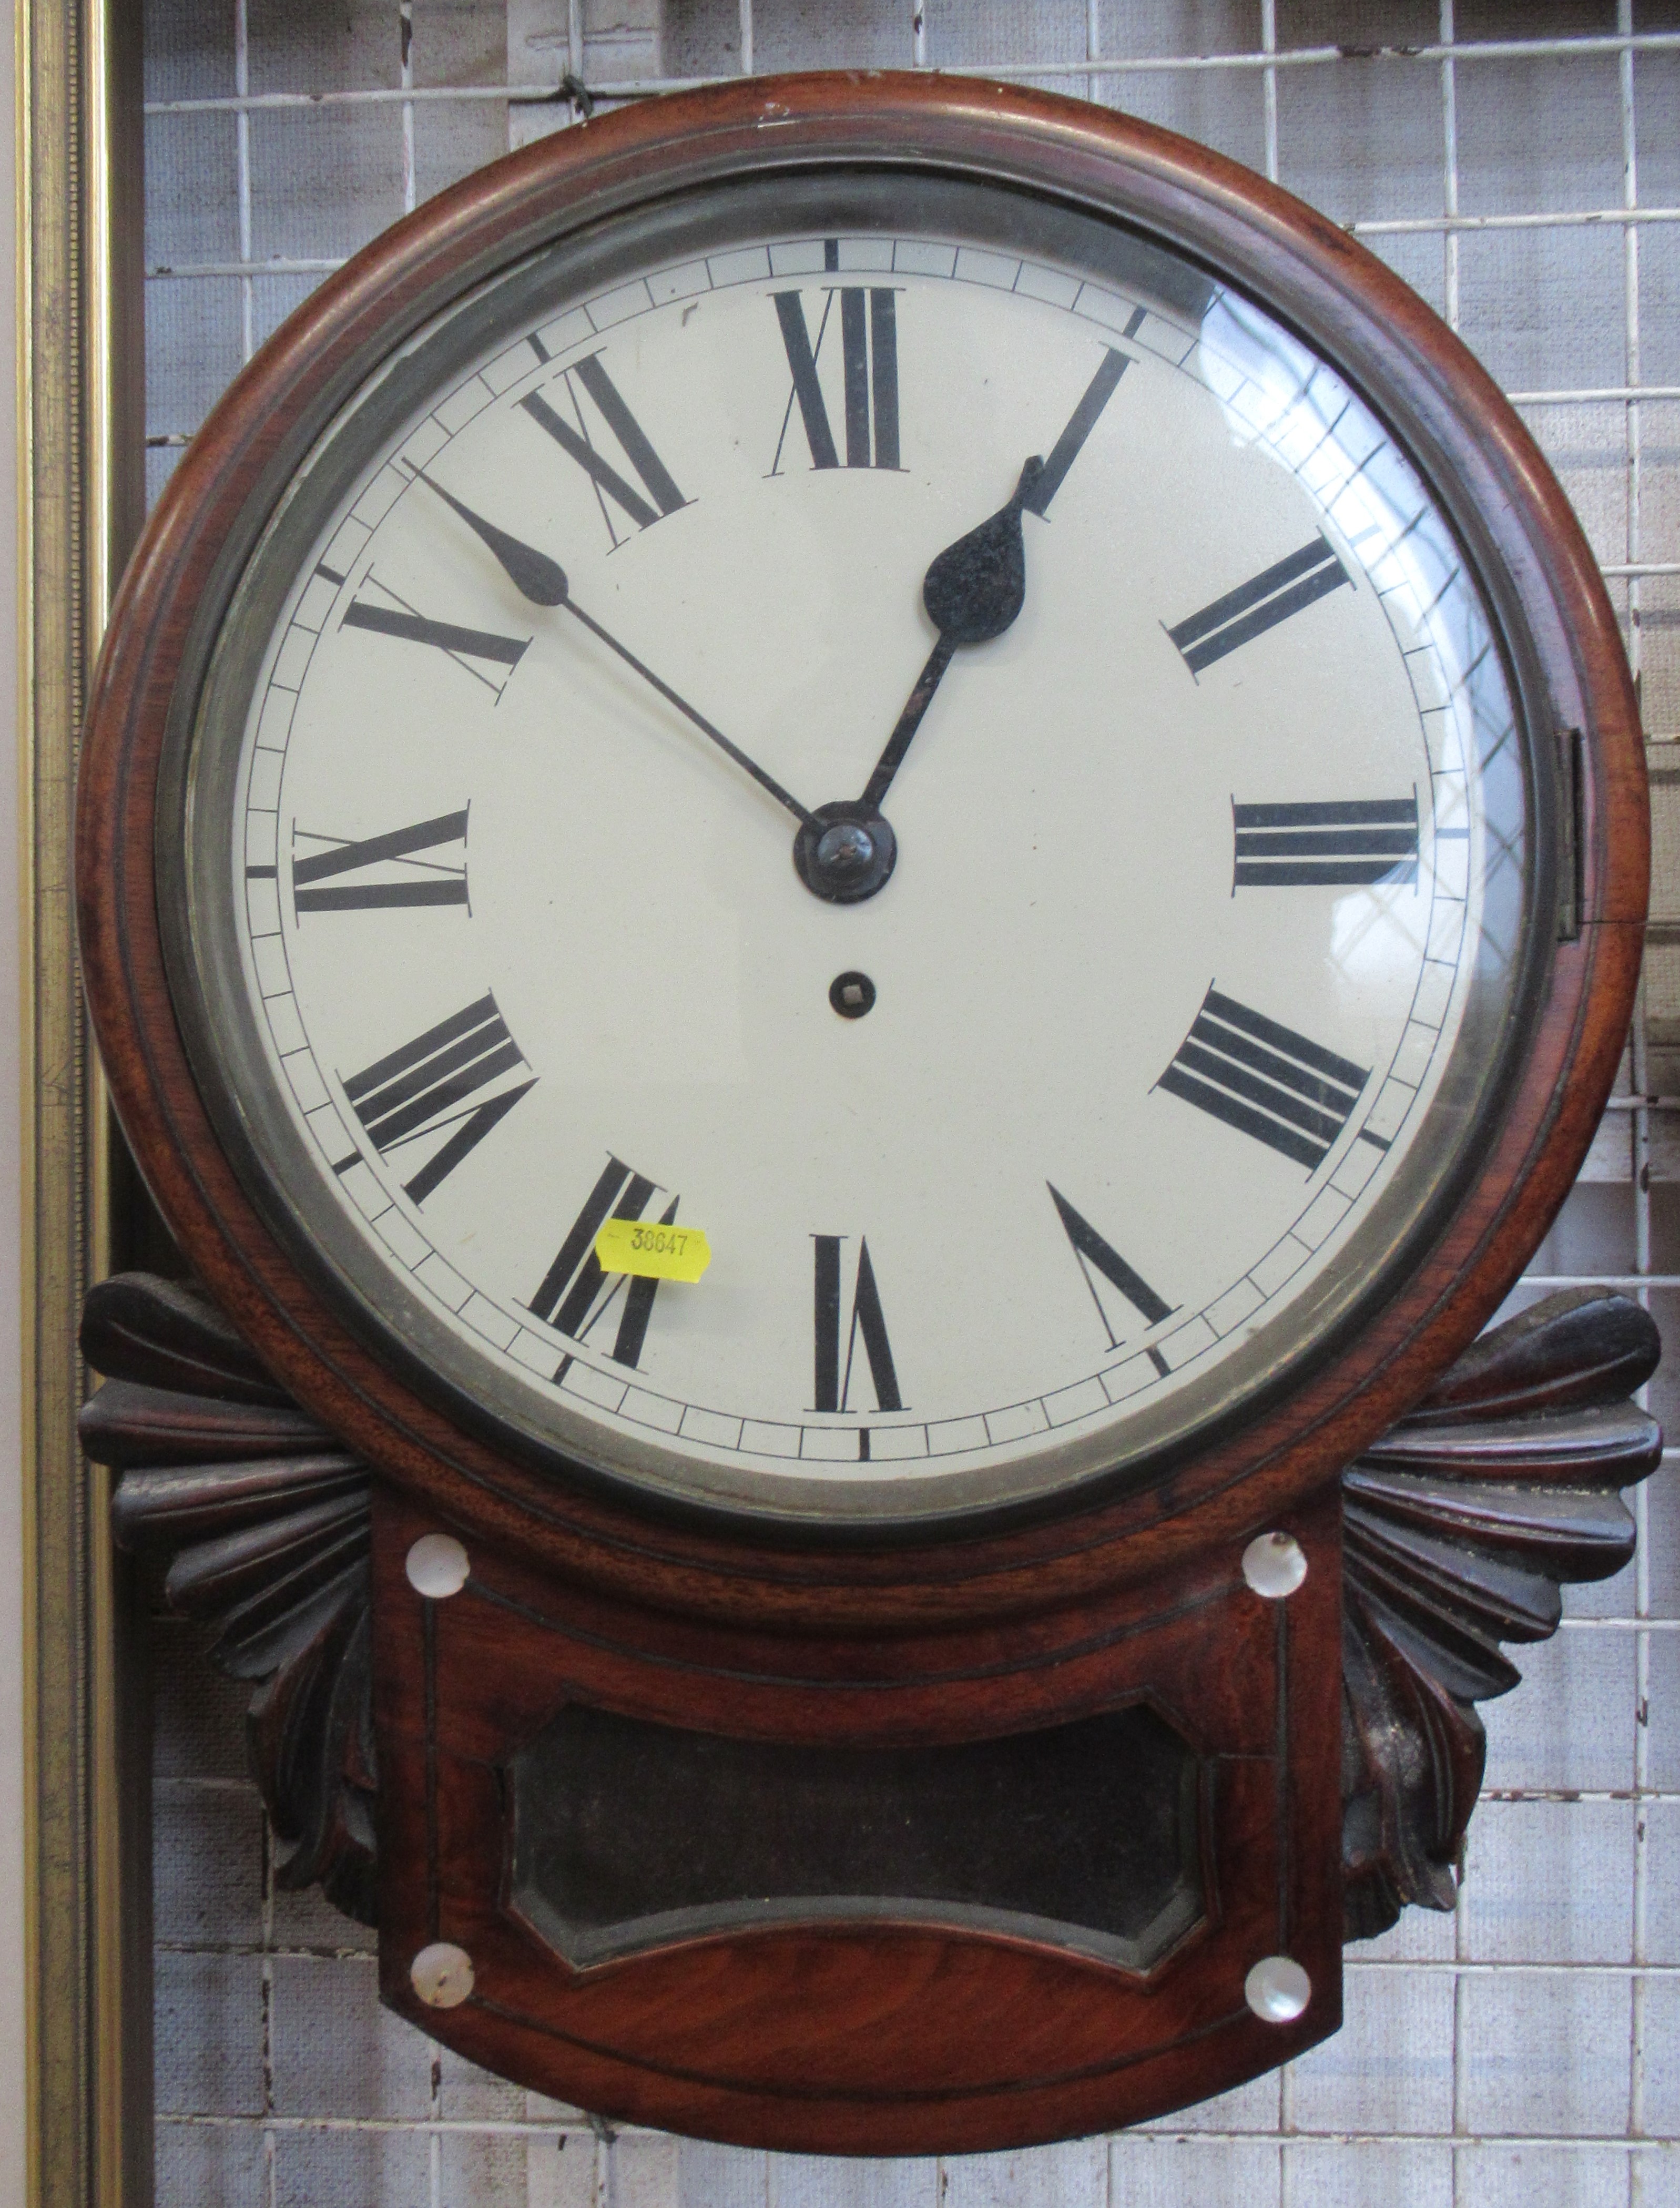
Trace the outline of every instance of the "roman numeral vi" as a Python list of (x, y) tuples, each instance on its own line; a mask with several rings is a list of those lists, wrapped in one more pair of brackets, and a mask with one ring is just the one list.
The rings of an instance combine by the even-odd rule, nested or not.
[(841, 1413), (849, 1411), (853, 1362), (860, 1335), (863, 1343), (878, 1410), (895, 1413), (903, 1409), (881, 1301), (866, 1239), (861, 1241), (843, 1365), (842, 1353), (842, 1245), (844, 1237), (814, 1234), (814, 1411)]

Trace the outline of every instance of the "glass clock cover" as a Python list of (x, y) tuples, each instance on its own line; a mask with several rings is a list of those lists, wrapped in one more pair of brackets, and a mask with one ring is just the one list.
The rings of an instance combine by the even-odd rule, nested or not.
[(326, 429), (243, 571), (191, 733), (173, 958), (200, 1082), (271, 1218), (362, 1326), (446, 1400), (530, 1452), (675, 1498), (837, 1522), (979, 1511), (1137, 1477), (1305, 1365), (1389, 1284), (1475, 1153), (1533, 926), (1531, 802), (1507, 674), (1478, 582), (1419, 471), (1370, 403), (1254, 301), (1116, 225), (971, 185), (814, 177), (723, 190), (533, 258), (449, 310), (370, 380)]

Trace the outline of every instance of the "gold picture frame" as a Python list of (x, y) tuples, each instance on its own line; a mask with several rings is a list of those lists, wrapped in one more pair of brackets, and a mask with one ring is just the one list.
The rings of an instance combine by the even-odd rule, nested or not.
[(81, 1002), (70, 857), (75, 768), (86, 695), (113, 585), (144, 512), (141, 10), (119, 0), (19, 0), (15, 19), (18, 494), (18, 715), (21, 1112), (21, 1356), (28, 2200), (45, 2208), (140, 2208), (151, 2199), (148, 1839), (140, 1725), (125, 1723), (123, 1697), (144, 1688), (122, 1626), (129, 1591), (105, 1533), (106, 1474), (90, 1474), (77, 1447), (75, 1418), (87, 1383), (75, 1338), (82, 1294), (111, 1265), (115, 1142)]

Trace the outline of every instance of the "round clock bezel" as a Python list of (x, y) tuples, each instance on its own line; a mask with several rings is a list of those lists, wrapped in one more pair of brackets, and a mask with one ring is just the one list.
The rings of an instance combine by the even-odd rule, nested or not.
[[(1448, 1359), (1489, 1313), (1568, 1185), (1613, 1069), (1630, 998), (1644, 887), (1633, 715), (1610, 611), (1576, 529), (1518, 423), (1455, 342), (1375, 263), (1305, 209), (1197, 148), (1105, 112), (999, 87), (910, 80), (802, 79), (727, 88), (561, 135), (442, 196), (321, 289), (228, 394), (166, 495), (126, 585), (101, 674), (84, 793), (82, 897), (92, 995), (126, 1125), (186, 1251), (289, 1383), (392, 1471), (468, 1515), (518, 1506), (554, 1526), (561, 1544), (598, 1542), (597, 1513), (621, 1525), (677, 1510), (655, 1546), (891, 1545), (902, 1581), (911, 1550), (959, 1533), (981, 1580), (984, 1547), (1025, 1539), (1041, 1560), (1073, 1553), (1041, 1520), (1098, 1515), (1143, 1527), (1268, 1469), (1275, 1491), (1305, 1492)], [(135, 871), (147, 822), (168, 848), (171, 790), (159, 783), (232, 588), (321, 425), (437, 311), (559, 237), (769, 170), (861, 168), (963, 176), (1022, 189), (1162, 239), (1324, 351), (1397, 436), (1460, 536), (1500, 633), (1511, 689), (1542, 770), (1530, 784), (1538, 912), (1581, 898), (1582, 925), (1555, 956), (1532, 925), (1521, 1031), (1479, 1111), (1499, 1125), (1410, 1233), (1427, 1250), (1377, 1313), (1361, 1308), (1311, 1358), (1176, 1449), (1166, 1488), (1094, 1474), (1047, 1497), (838, 1523), (802, 1507), (701, 1504), (702, 1522), (683, 1527), (676, 1497), (566, 1484), (487, 1439), (470, 1409), (454, 1419), (345, 1324), (318, 1273), (228, 1185), (226, 1112), (207, 1113), (180, 1032), (192, 1022), (156, 907)], [(1582, 729), (1587, 773), (1564, 837), (1547, 820), (1546, 725)], [(1547, 854), (1559, 843), (1579, 854), (1581, 882), (1547, 882)], [(1544, 1093), (1569, 1072), (1569, 1112)]]

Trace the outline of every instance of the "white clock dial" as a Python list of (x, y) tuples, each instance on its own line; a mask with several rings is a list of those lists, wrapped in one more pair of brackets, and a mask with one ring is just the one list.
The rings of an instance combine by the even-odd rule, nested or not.
[[(229, 737), (224, 795), (195, 832), (195, 925), (226, 913), (226, 987), (251, 1037), (242, 1101), (257, 1148), (339, 1275), (445, 1384), (568, 1455), (682, 1493), (891, 1513), (896, 1494), (1023, 1497), (1167, 1442), (1251, 1390), (1371, 1293), (1466, 1135), (1515, 955), (1525, 831), (1510, 702), (1486, 616), (1443, 517), (1370, 408), (1254, 306), (1208, 285), (1196, 307), (955, 237), (841, 233), (752, 239), (618, 276), (607, 290), (480, 311), (479, 351), (397, 401), (391, 376), (360, 403), (378, 438), (322, 440)], [(703, 1231), (711, 1263), (696, 1282), (602, 1271), (594, 1238), (609, 1215)]]

